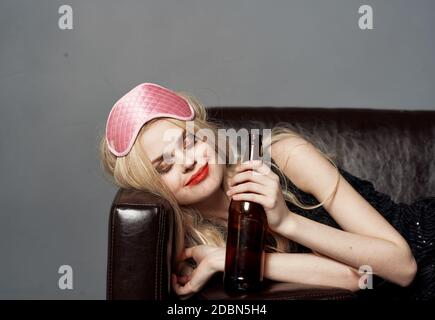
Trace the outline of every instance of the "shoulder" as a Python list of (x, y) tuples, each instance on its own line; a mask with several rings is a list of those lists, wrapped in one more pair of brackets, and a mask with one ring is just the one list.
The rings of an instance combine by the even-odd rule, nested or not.
[(336, 168), (325, 157), (312, 143), (302, 137), (288, 137), (274, 143), (271, 147), (271, 156), (275, 162), (291, 181), (302, 191), (313, 194), (315, 190), (324, 188), (329, 191), (330, 189), (331, 181), (335, 182), (337, 178)]

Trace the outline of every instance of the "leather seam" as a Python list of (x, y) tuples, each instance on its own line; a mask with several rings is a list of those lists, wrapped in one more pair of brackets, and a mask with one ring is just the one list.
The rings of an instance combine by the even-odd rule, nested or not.
[(157, 274), (159, 258), (159, 248), (160, 238), (161, 220), (161, 214), (158, 214), (158, 229), (157, 240), (155, 256), (156, 261), (155, 262), (155, 276), (154, 295), (154, 299), (157, 300), (157, 296), (158, 296), (157, 292), (158, 288), (158, 278)]
[(113, 260), (114, 242), (114, 236), (115, 222), (114, 224), (115, 215), (113, 211), (112, 213), (111, 226), (111, 246), (109, 256), (109, 300), (112, 300), (113, 298)]
[(161, 205), (160, 207), (158, 221), (159, 225), (158, 230), (156, 250), (156, 256), (155, 254), (156, 259), (155, 270), (155, 300), (161, 299), (161, 292), (162, 272), (162, 260), (163, 252), (162, 254), (163, 248), (162, 250), (164, 239), (162, 239), (163, 229), (164, 224), (163, 209)]
[(166, 227), (166, 215), (165, 215), (161, 218), (163, 219), (162, 230), (163, 235), (161, 243), (160, 260), (160, 294), (159, 298), (160, 300), (162, 299), (163, 285), (162, 287), (163, 281), (163, 256), (165, 241)]

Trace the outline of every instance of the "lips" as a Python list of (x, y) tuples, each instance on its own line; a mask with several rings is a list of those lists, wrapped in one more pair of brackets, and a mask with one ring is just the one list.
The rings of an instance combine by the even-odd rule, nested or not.
[(203, 180), (208, 173), (208, 163), (207, 163), (197, 171), (190, 179), (186, 184), (187, 186), (196, 184), (197, 183)]

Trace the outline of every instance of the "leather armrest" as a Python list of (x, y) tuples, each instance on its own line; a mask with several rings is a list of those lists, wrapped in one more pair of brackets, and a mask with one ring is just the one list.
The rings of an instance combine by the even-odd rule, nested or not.
[(167, 201), (151, 193), (134, 190), (119, 189), (111, 206), (109, 229), (107, 278), (106, 296), (109, 300), (120, 299), (166, 300), (170, 293), (170, 274), (173, 239), (173, 219), (172, 208)]

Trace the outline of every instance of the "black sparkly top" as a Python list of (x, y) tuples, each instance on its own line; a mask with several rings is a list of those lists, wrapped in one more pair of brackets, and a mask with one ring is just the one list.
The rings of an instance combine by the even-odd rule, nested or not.
[[(417, 275), (411, 285), (405, 288), (389, 282), (373, 274), (373, 289), (358, 290), (357, 294), (362, 298), (368, 298), (407, 299), (422, 300), (435, 299), (435, 196), (421, 197), (409, 204), (394, 202), (389, 195), (376, 190), (372, 182), (357, 177), (338, 166), (341, 176), (389, 222), (407, 241), (417, 262), (418, 268)], [(339, 229), (343, 230), (322, 206), (312, 210), (305, 210), (286, 200), (289, 210), (295, 213), (318, 222)], [(287, 189), (294, 194), (301, 203), (310, 206), (320, 203), (314, 196), (297, 188), (290, 179), (286, 176)], [(312, 252), (310, 249), (296, 243), (297, 252)], [(280, 176), (280, 183), (284, 188), (284, 182)], [(272, 166), (272, 170), (276, 173), (276, 169)]]

